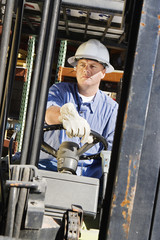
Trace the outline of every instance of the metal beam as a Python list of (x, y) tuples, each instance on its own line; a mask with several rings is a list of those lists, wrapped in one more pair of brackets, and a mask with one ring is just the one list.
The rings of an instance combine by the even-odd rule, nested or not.
[(41, 146), (42, 135), (44, 120), (45, 110), (49, 86), (54, 53), (56, 38), (57, 27), (60, 10), (61, 1), (57, 0), (51, 1), (53, 0), (46, 0), (45, 3), (40, 34), (36, 59), (35, 65), (35, 69), (32, 81), (33, 82), (30, 95), (26, 119), (26, 125), (24, 133), (24, 139), (22, 149), (21, 164), (29, 163), (33, 165), (37, 164), (39, 159), (39, 155)]
[(106, 27), (103, 34), (101, 38), (102, 43), (104, 39), (109, 27), (111, 26), (111, 21), (112, 23), (113, 16), (111, 15), (107, 21)]
[(49, 11), (51, 0), (46, 0), (44, 6), (42, 16), (42, 20), (40, 32), (39, 36), (38, 47), (37, 53), (35, 61), (35, 68), (32, 79), (32, 87), (30, 91), (30, 97), (27, 109), (26, 121), (24, 133), (24, 138), (22, 146), (21, 164), (25, 164), (29, 161), (31, 156), (30, 156), (32, 144), (33, 139), (32, 138), (34, 130), (33, 129), (35, 128), (34, 121), (36, 109), (37, 104), (39, 96), (38, 91), (39, 93), (39, 88), (41, 85), (41, 81), (40, 77), (42, 64), (44, 64), (43, 59), (45, 55), (44, 52), (44, 46), (46, 47), (45, 43), (46, 35), (48, 36), (47, 34), (47, 30), (49, 27), (50, 18), (49, 17)]
[[(160, 9), (160, 4), (155, 2), (154, 1), (154, 6), (158, 6), (153, 10), (148, 12), (145, 4), (144, 9), (145, 12), (143, 17), (141, 23), (146, 23), (146, 28), (144, 37), (150, 34), (149, 41), (153, 41), (154, 40), (153, 44), (155, 44), (153, 49), (149, 48), (146, 54), (144, 52), (144, 59), (148, 54), (153, 60), (145, 60), (143, 64), (152, 71), (152, 67), (154, 68), (153, 75), (150, 72), (151, 85), (148, 108), (148, 111), (146, 116), (146, 122), (144, 135), (143, 140), (142, 151), (140, 161), (140, 166), (138, 175), (136, 193), (134, 203), (131, 223), (129, 236), (128, 240), (147, 240), (149, 239), (154, 240), (159, 239), (160, 233), (160, 229), (158, 223), (160, 224), (160, 218), (159, 214), (160, 204), (160, 193), (159, 186), (160, 180), (159, 176), (160, 162), (160, 121), (159, 123), (160, 116), (159, 93), (158, 89), (160, 89), (160, 73), (159, 69), (160, 63), (160, 36), (158, 35), (156, 23), (158, 24), (158, 19), (157, 10), (159, 4), (159, 11)], [(149, 23), (150, 19), (144, 21), (144, 18), (149, 15), (152, 16), (154, 22)], [(150, 68), (147, 63), (151, 62)], [(148, 30), (152, 24), (152, 29)], [(156, 63), (152, 66), (153, 61)], [(143, 80), (139, 78), (140, 82)], [(144, 87), (147, 91), (146, 85)], [(152, 55), (152, 50), (154, 52)]]
[[(70, 6), (81, 9), (92, 9), (93, 11), (98, 9), (102, 12), (105, 12), (106, 14), (106, 9), (113, 13), (117, 13), (122, 14), (123, 9), (124, 5), (124, 1), (112, 1), (100, 0), (102, 1), (96, 0), (91, 0), (93, 1), (87, 0), (81, 0), (81, 2), (80, 2), (77, 0), (62, 0), (62, 6), (66, 6), (66, 7)], [(38, 3), (37, 2), (37, 0), (30, 0), (30, 2)], [(44, 0), (38, 0), (38, 2), (44, 2)]]
[[(110, 169), (103, 215), (100, 239), (116, 239), (129, 240), (148, 240), (152, 229), (153, 202), (155, 197), (159, 170), (159, 124), (160, 110), (158, 102), (159, 97), (157, 92), (160, 87), (157, 77), (155, 79), (156, 71), (159, 66), (157, 59), (160, 35), (158, 34), (160, 1), (158, 0), (134, 1), (134, 12), (132, 20), (132, 30), (130, 36), (129, 45), (123, 82), (122, 97), (120, 103), (120, 107), (117, 120), (118, 120), (116, 130)], [(138, 36), (136, 48), (134, 50), (135, 43), (135, 36)], [(137, 35), (139, 16), (141, 16), (139, 27), (138, 35)], [(130, 59), (134, 60), (133, 65)], [(155, 109), (153, 111), (153, 104)], [(142, 3), (143, 7), (141, 11)]]
[(102, 1), (96, 0), (91, 0), (93, 1), (87, 0), (81, 0), (81, 2), (78, 0), (63, 0), (62, 2), (62, 6), (65, 5), (63, 6), (69, 7), (69, 6), (74, 8), (85, 9), (91, 10), (92, 8), (92, 11), (96, 10), (97, 12), (98, 8), (101, 12), (103, 12), (107, 13), (107, 11), (111, 13), (113, 13), (122, 14), (123, 10), (124, 2), (122, 1), (112, 1), (100, 0)]
[(0, 63), (0, 70), (1, 68), (0, 75), (0, 86), (1, 84), (0, 91), (0, 103), (2, 103), (4, 91), (5, 81), (5, 74), (7, 58), (8, 51), (8, 47), (10, 38), (10, 34), (12, 21), (12, 14), (14, 7), (14, 1), (10, 0), (8, 0), (6, 6), (5, 10), (4, 21), (2, 35), (0, 51), (1, 52)]
[[(105, 38), (103, 42), (103, 44), (105, 44), (107, 48), (116, 49), (122, 51), (126, 51), (127, 47), (127, 45), (123, 44), (124, 43), (118, 44), (115, 40), (107, 39)], [(85, 40), (84, 38), (84, 34), (78, 34), (74, 32), (72, 32), (72, 41), (79, 42), (86, 41), (90, 39), (92, 37), (93, 39), (93, 34), (92, 36), (88, 34), (87, 33)], [(71, 39), (66, 35), (64, 35), (64, 31), (59, 30), (58, 33), (57, 38), (61, 40), (66, 40), (71, 41)], [(96, 39), (101, 40), (101, 36), (96, 37)]]
[(49, 33), (47, 41), (47, 45), (46, 49), (44, 48), (46, 51), (44, 62), (44, 66), (42, 76), (42, 83), (39, 96), (39, 104), (37, 108), (37, 116), (35, 124), (34, 135), (33, 140), (34, 138), (31, 155), (31, 159), (30, 163), (37, 166), (38, 165), (39, 157), (41, 146), (43, 130), (44, 121), (46, 108), (46, 104), (48, 95), (48, 92), (51, 75), (53, 60), (56, 42), (56, 37), (58, 26), (59, 13), (60, 13), (61, 0), (54, 0), (53, 4), (53, 8), (51, 14), (51, 19)]
[[(2, 82), (1, 82), (0, 105), (0, 153), (2, 150), (2, 143), (3, 145), (5, 127), (8, 113), (11, 96), (13, 83), (15, 72), (17, 59), (18, 51), (20, 40), (20, 36), (22, 23), (22, 19), (24, 6), (24, 1), (18, 1), (18, 3), (16, 11), (16, 21), (15, 23), (12, 42), (10, 48), (10, 53), (8, 53), (9, 56), (8, 65), (6, 68), (7, 59), (7, 55), (9, 40), (10, 33), (11, 29), (10, 29), (12, 21), (13, 14), (14, 0), (11, 4), (9, 0), (6, 6), (5, 19), (8, 21), (4, 21), (4, 36), (2, 33), (2, 41), (1, 43), (2, 53), (0, 66), (2, 74), (0, 77)], [(9, 10), (11, 7), (11, 12), (7, 10), (9, 5)]]

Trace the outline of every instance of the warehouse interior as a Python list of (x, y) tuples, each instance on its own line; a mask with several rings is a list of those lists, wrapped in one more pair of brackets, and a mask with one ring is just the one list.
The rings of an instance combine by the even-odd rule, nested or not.
[[(22, 169), (28, 169), (28, 164), (33, 166), (34, 172), (41, 146), (41, 137), (44, 130), (43, 114), (45, 110), (43, 103), (45, 98), (44, 93), (49, 86), (60, 81), (76, 81), (73, 69), (67, 62), (68, 57), (73, 56), (77, 48), (81, 43), (94, 38), (100, 40), (109, 50), (111, 63), (115, 69), (113, 73), (107, 73), (99, 88), (119, 103), (119, 108), (109, 170), (107, 177), (101, 223), (98, 228), (99, 240), (115, 240), (119, 239), (136, 240), (159, 240), (160, 232), (159, 228), (160, 220), (159, 214), (160, 206), (160, 184), (159, 159), (160, 127), (159, 123), (160, 113), (159, 97), (160, 81), (160, 74), (159, 70), (160, 60), (160, 0), (142, 0), (138, 1), (120, 0), (80, 0), (27, 0), (0, 0), (0, 87), (1, 112), (0, 125), (1, 166), (0, 221), (1, 225), (6, 227), (6, 236), (8, 236), (8, 228), (14, 228), (14, 213), (19, 219), (17, 208), (21, 206), (16, 195), (12, 200), (14, 191), (21, 193), (29, 189), (20, 181), (16, 182), (8, 181), (10, 167), (14, 169), (22, 164)], [(38, 227), (36, 231), (31, 225), (31, 230), (18, 228), (18, 234), (36, 236), (40, 240), (45, 238), (58, 240), (54, 237), (44, 237), (41, 221), (45, 213), (51, 211), (43, 206), (39, 212), (34, 205), (33, 212), (38, 213)], [(10, 156), (22, 150), (23, 156), (19, 165), (10, 166)], [(44, 197), (43, 192), (36, 192), (30, 180), (31, 193), (44, 203)], [(4, 194), (10, 187), (11, 199), (8, 206)], [(46, 236), (54, 235), (52, 231), (46, 231)], [(5, 222), (6, 211), (9, 221)], [(4, 229), (0, 229), (0, 234), (4, 233)], [(32, 206), (30, 214), (32, 221)], [(23, 201), (24, 212), (26, 206)], [(45, 10), (48, 9), (47, 18)], [(36, 82), (36, 90), (34, 94), (35, 84)], [(21, 183), (23, 187), (19, 190)]]
[[(71, 75), (72, 70), (68, 64), (67, 59), (74, 54), (78, 46), (83, 42), (93, 38), (98, 39), (105, 44), (109, 51), (111, 62), (117, 72), (114, 76), (106, 76), (106, 80), (101, 82), (100, 88), (115, 99), (119, 102), (122, 83), (122, 79), (127, 49), (129, 23), (129, 11), (131, 6), (126, 6), (126, 1), (108, 1), (100, 6), (98, 7), (94, 2), (92, 9), (87, 2), (85, 11), (83, 4), (74, 5), (72, 2), (63, 1), (61, 7), (58, 25), (57, 36), (53, 65), (50, 83), (51, 84), (58, 81), (69, 81), (75, 81), (75, 77)], [(8, 146), (8, 141), (16, 128), (20, 129), (22, 122), (24, 107), (24, 102), (27, 101), (26, 91), (28, 91), (31, 83), (32, 73), (34, 69), (34, 60), (36, 55), (38, 36), (40, 29), (41, 20), (44, 1), (25, 1), (21, 32), (16, 69), (11, 98), (6, 133), (6, 146)], [(6, 1), (2, 0), (0, 4), (0, 32), (2, 35), (3, 23)], [(69, 76), (65, 76), (65, 73), (63, 73), (61, 67), (69, 68)], [(13, 12), (13, 17), (12, 28), (14, 28), (16, 12)], [(6, 149), (4, 144), (4, 156), (6, 153)], [(16, 143), (16, 147), (15, 152), (18, 143)]]

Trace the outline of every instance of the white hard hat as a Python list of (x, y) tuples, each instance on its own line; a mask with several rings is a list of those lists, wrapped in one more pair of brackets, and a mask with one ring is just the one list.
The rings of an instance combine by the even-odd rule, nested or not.
[(75, 56), (68, 58), (68, 63), (73, 66), (76, 66), (78, 60), (83, 58), (85, 59), (89, 59), (97, 61), (104, 65), (106, 69), (106, 73), (109, 73), (114, 71), (114, 70), (113, 66), (109, 63), (110, 59), (109, 53), (107, 48), (98, 40), (94, 39), (91, 39), (86, 42), (82, 43), (78, 48), (75, 54)]

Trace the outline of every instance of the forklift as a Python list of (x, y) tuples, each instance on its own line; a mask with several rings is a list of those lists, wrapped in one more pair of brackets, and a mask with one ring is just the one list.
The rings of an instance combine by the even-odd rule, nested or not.
[[(0, 239), (29, 239), (84, 240), (94, 239), (105, 240), (158, 240), (160, 235), (159, 225), (160, 221), (159, 211), (160, 205), (159, 171), (160, 115), (159, 93), (160, 85), (160, 73), (159, 69), (160, 61), (160, 4), (159, 0), (129, 1), (113, 1), (92, 1), (86, 0), (81, 2), (69, 0), (49, 0), (41, 1), (7, 0), (1, 2), (0, 8), (5, 10), (3, 15), (3, 22), (0, 51), (0, 150), (1, 154), (0, 173)], [(62, 125), (44, 126), (45, 109), (51, 77), (57, 38), (71, 39), (75, 37), (79, 39), (74, 32), (69, 36), (69, 22), (76, 18), (65, 14), (70, 13), (74, 10), (79, 9), (81, 14), (86, 14), (86, 27), (90, 23), (88, 19), (92, 12), (105, 13), (109, 15), (106, 28), (102, 31), (101, 40), (115, 48), (122, 46), (126, 47), (126, 56), (119, 102), (119, 108), (112, 151), (111, 154), (107, 149), (107, 142), (100, 134), (90, 130), (94, 140), (92, 144), (86, 144), (81, 148), (72, 142), (65, 142), (56, 150), (43, 141), (43, 135), (45, 131), (58, 131), (62, 129)], [(20, 162), (12, 162), (12, 149), (16, 134), (15, 132), (11, 137), (6, 158), (2, 156), (4, 138), (12, 92), (21, 33), (28, 28), (23, 26), (25, 19), (33, 31), (37, 28), (26, 18), (30, 14), (27, 10), (24, 18), (24, 7), (39, 2), (42, 12), (39, 29), (36, 33), (38, 37), (34, 68), (27, 107)], [(100, 153), (103, 169), (103, 176), (102, 180), (74, 175), (78, 162), (86, 158), (85, 152), (100, 141), (105, 149)], [(40, 150), (45, 151), (57, 158), (58, 172), (39, 170), (38, 165)], [(115, 27), (115, 14), (121, 15), (123, 20), (121, 24), (122, 32), (118, 42), (110, 40), (108, 32), (109, 26)], [(64, 14), (65, 30), (66, 35), (62, 32), (61, 15)], [(79, 19), (79, 23), (84, 23), (84, 16)], [(84, 30), (84, 39), (89, 37)], [(99, 153), (88, 157), (96, 158)], [(36, 15), (35, 10), (31, 14)], [(92, 24), (98, 22), (94, 20)]]

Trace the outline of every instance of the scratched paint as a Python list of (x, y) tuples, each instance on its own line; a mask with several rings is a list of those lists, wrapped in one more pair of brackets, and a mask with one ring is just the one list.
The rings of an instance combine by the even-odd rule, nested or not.
[(152, 65), (152, 69), (154, 72), (155, 66), (155, 64)]
[(140, 25), (144, 27), (146, 24), (141, 22)]
[(128, 103), (127, 101), (126, 109), (124, 117), (123, 128), (123, 130), (124, 132), (127, 126), (127, 119), (128, 107)]
[(113, 210), (116, 206), (116, 194), (114, 192), (112, 202), (111, 215), (112, 217)]
[[(160, 25), (158, 25), (158, 35), (160, 35)], [(160, 20), (160, 15), (158, 15), (158, 20)]]
[[(130, 185), (131, 185), (131, 175), (132, 171), (131, 170), (132, 158), (130, 158), (129, 162), (128, 171), (127, 184), (125, 194), (124, 200), (122, 201), (121, 206), (123, 208), (122, 213), (122, 215), (124, 219), (123, 229), (125, 233), (126, 239), (128, 239), (129, 229), (131, 221), (132, 212), (133, 208), (134, 199), (136, 188), (136, 182), (135, 184), (132, 188)], [(134, 163), (133, 169), (136, 169), (136, 165)]]

